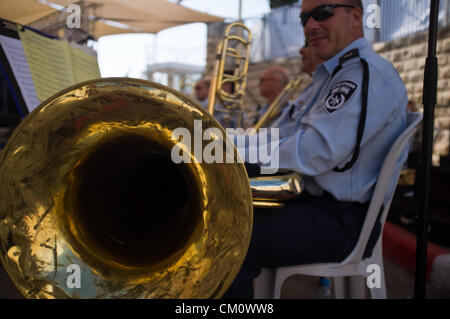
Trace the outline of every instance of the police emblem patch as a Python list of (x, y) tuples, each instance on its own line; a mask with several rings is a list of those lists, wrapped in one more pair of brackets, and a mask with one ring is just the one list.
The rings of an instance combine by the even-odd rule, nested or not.
[(346, 81), (339, 82), (330, 92), (327, 96), (325, 100), (325, 105), (328, 112), (332, 113), (344, 105), (352, 96), (358, 87), (358, 86), (355, 82), (348, 80), (344, 80)]

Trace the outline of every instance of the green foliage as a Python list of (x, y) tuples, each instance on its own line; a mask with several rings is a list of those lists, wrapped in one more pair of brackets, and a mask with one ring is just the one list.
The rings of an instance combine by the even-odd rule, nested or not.
[(289, 5), (297, 2), (299, 0), (270, 0), (270, 8), (272, 9), (287, 5)]

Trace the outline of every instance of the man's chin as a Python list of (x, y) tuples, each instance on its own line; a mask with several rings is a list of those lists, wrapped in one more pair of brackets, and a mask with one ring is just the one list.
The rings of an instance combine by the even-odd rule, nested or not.
[(327, 41), (324, 39), (322, 40), (320, 40), (314, 43), (313, 46), (314, 52), (316, 56), (322, 59), (324, 59), (323, 57), (328, 55), (327, 52), (329, 50)]
[(325, 50), (328, 49), (324, 47), (320, 47), (318, 48), (314, 48), (315, 56), (323, 60), (327, 60), (331, 58), (332, 56), (332, 55), (330, 56), (329, 50)]

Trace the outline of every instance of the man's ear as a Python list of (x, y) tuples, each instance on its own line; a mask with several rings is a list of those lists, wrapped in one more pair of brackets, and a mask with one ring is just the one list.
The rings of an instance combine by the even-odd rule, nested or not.
[(360, 7), (355, 7), (352, 12), (352, 24), (355, 26), (362, 26), (363, 13)]

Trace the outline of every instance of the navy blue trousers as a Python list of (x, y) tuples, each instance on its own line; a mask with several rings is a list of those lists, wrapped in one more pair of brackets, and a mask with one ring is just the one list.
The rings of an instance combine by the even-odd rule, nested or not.
[[(259, 275), (261, 268), (275, 268), (286, 266), (325, 262), (339, 262), (345, 259), (356, 245), (367, 212), (368, 204), (338, 201), (328, 194), (318, 197), (305, 193), (294, 200), (288, 201), (283, 209), (275, 210), (254, 209), (254, 215), (252, 237), (246, 258), (240, 271), (224, 298), (253, 298), (253, 279)], [(370, 255), (379, 233), (379, 225), (377, 224), (378, 231), (373, 231), (365, 255)]]

